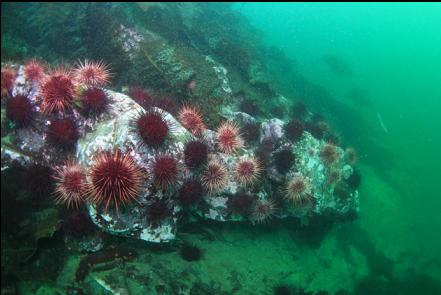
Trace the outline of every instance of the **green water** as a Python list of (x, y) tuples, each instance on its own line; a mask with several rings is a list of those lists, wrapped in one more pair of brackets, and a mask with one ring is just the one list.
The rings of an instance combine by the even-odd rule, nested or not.
[[(263, 31), (267, 42), (283, 48), (288, 56), (296, 61), (300, 72), (316, 83), (323, 86), (338, 100), (349, 107), (357, 115), (369, 122), (363, 133), (345, 134), (348, 142), (358, 142), (357, 148), (364, 151), (361, 157), (364, 173), (360, 219), (355, 223), (370, 234), (377, 248), (392, 257), (404, 253), (411, 255), (417, 271), (430, 272), (435, 276), (441, 277), (439, 265), (441, 242), (441, 221), (439, 211), (441, 207), (440, 159), (439, 154), (441, 146), (440, 118), (441, 104), (441, 35), (439, 31), (441, 24), (441, 4), (324, 4), (259, 4), (239, 4), (237, 9), (246, 14), (254, 25)], [(322, 61), (322, 56), (336, 55), (350, 65), (352, 76), (342, 76), (335, 73)], [(364, 89), (373, 105), (359, 105), (348, 99), (347, 93), (354, 88)], [(392, 161), (382, 164), (382, 156), (370, 151), (372, 139), (383, 148)], [(388, 132), (383, 131), (377, 116), (378, 111)], [(386, 170), (381, 173), (374, 173), (378, 169)], [(345, 123), (358, 125), (357, 121)], [(434, 266), (433, 261), (438, 261), (438, 266)]]
[[(160, 94), (171, 92), (182, 100), (182, 89), (171, 88), (148, 62), (149, 50), (155, 51), (159, 47), (173, 47), (184, 61), (172, 74), (207, 63), (206, 54), (228, 68), (228, 78), (233, 91), (251, 89), (247, 70), (254, 65), (252, 58), (269, 57), (263, 61), (269, 85), (288, 100), (287, 110), (292, 102), (303, 102), (311, 112), (320, 114), (339, 136), (343, 147), (351, 146), (357, 150), (359, 159), (356, 165), (362, 175), (359, 212), (355, 220), (324, 218), (305, 226), (298, 220), (277, 220), (258, 226), (247, 223), (196, 222), (180, 224), (176, 241), (163, 245), (150, 244), (134, 239), (103, 235), (107, 247), (135, 248), (139, 258), (122, 264), (110, 263), (91, 271), (83, 284), (74, 278), (81, 260), (89, 255), (69, 248), (79, 237), (65, 240), (59, 226), (72, 212), (58, 206), (49, 198), (36, 205), (24, 197), (20, 189), (24, 184), (11, 181), (14, 201), (9, 204), (2, 195), (2, 203), (10, 206), (1, 216), (11, 224), (2, 228), (2, 254), (12, 266), (1, 280), (9, 286), (16, 284), (19, 294), (75, 294), (75, 287), (89, 294), (110, 294), (98, 283), (107, 280), (137, 295), (153, 289), (155, 294), (441, 294), (441, 156), (441, 33), (441, 4), (417, 4), (237, 3), (231, 6), (220, 4), (89, 4), (61, 6), (57, 4), (2, 4), (2, 63), (22, 64), (35, 56), (54, 65), (62, 63), (73, 65), (80, 59), (102, 60), (109, 63), (113, 74), (112, 90), (123, 92), (130, 86), (151, 87)], [(165, 44), (143, 47), (144, 52), (134, 59), (129, 58), (114, 34), (121, 23), (145, 36), (160, 36)], [(204, 114), (210, 127), (218, 127), (221, 101), (217, 96), (194, 95), (184, 98), (211, 112)], [(179, 254), (182, 244), (193, 244), (202, 250), (202, 259), (195, 262), (184, 261)], [(218, 77), (196, 73), (196, 87), (203, 83), (216, 85)], [(223, 39), (232, 53), (214, 50), (212, 44), (222, 44)], [(35, 215), (45, 220), (40, 227), (25, 217)], [(263, 94), (259, 106), (274, 106)], [(261, 110), (260, 121), (269, 117), (267, 110)], [(11, 244), (9, 237), (18, 233), (17, 244)], [(273, 63), (281, 60), (290, 61), (289, 66)], [(62, 217), (44, 219), (43, 213)], [(228, 102), (234, 107), (239, 95)], [(22, 264), (20, 258), (30, 255)]]

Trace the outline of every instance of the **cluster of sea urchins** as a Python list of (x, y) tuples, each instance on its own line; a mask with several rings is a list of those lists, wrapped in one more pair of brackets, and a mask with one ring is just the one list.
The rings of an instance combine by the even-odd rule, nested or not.
[(87, 172), (78, 164), (70, 160), (63, 166), (56, 169), (56, 173), (54, 177), (56, 184), (55, 194), (57, 201), (67, 204), (67, 206), (74, 206), (78, 207), (85, 199), (98, 206), (102, 206), (106, 212), (110, 207), (118, 209), (121, 205), (124, 205), (136, 199), (142, 187), (145, 177), (145, 173), (136, 163), (130, 155), (119, 150), (96, 153), (93, 159), (93, 163)]
[[(239, 186), (239, 193), (229, 198), (228, 204), (232, 214), (238, 214), (249, 218), (254, 223), (262, 223), (270, 219), (278, 208), (274, 200), (259, 199), (250, 192), (268, 163), (260, 154), (241, 156), (230, 168), (218, 153), (228, 157), (234, 154), (241, 154), (244, 142), (238, 125), (230, 121), (222, 122), (215, 133), (214, 140), (217, 151), (205, 139), (206, 126), (199, 110), (194, 106), (186, 104), (176, 114), (180, 122), (191, 134), (191, 138), (186, 142), (181, 155), (174, 155), (166, 149), (172, 143), (174, 126), (170, 122), (165, 111), (175, 110), (177, 105), (168, 98), (154, 98), (151, 93), (140, 88), (129, 88), (130, 96), (142, 106), (143, 110), (132, 122), (132, 131), (138, 135), (140, 147), (146, 147), (157, 153), (145, 172), (131, 155), (118, 149), (99, 152), (92, 158), (90, 167), (86, 170), (73, 160), (69, 160), (62, 166), (56, 168), (54, 177), (56, 201), (75, 208), (85, 201), (103, 207), (106, 212), (109, 208), (119, 208), (137, 199), (144, 186), (147, 178), (151, 178), (151, 185), (163, 193), (174, 196), (176, 202), (186, 208), (199, 203), (206, 194), (220, 193), (234, 179)], [(38, 99), (31, 99), (26, 94), (12, 95), (17, 70), (11, 67), (2, 69), (2, 96), (7, 97), (6, 117), (19, 128), (28, 127), (32, 124), (36, 111), (41, 110), (43, 115), (48, 116), (47, 137), (48, 142), (64, 150), (70, 150), (76, 146), (76, 142), (80, 135), (72, 113), (76, 112), (84, 117), (97, 116), (106, 111), (109, 100), (102, 87), (109, 83), (111, 75), (105, 63), (88, 61), (80, 62), (73, 70), (63, 66), (49, 71), (43, 63), (36, 60), (32, 60), (24, 66), (24, 76), (29, 85), (38, 86), (39, 92)], [(283, 191), (286, 200), (295, 207), (303, 206), (310, 203), (312, 199), (311, 187), (308, 179), (297, 172), (291, 179), (287, 179)], [(171, 215), (173, 200), (154, 199), (148, 207), (147, 214), (151, 220), (157, 223), (164, 217)], [(278, 172), (283, 175), (288, 174), (295, 162), (295, 155), (289, 147), (274, 153), (273, 162)], [(300, 140), (306, 127), (305, 123), (300, 120), (292, 120), (284, 128), (286, 138), (294, 143)], [(340, 156), (335, 146), (327, 143), (320, 152), (320, 157), (324, 164), (329, 166), (338, 161)], [(245, 125), (241, 127), (248, 141), (259, 142), (259, 124)], [(355, 152), (349, 148), (345, 155), (349, 162), (355, 162)], [(190, 171), (191, 177), (181, 178), (185, 171)]]
[[(92, 62), (88, 61), (80, 62), (72, 69), (62, 65), (57, 68), (50, 68), (42, 62), (34, 59), (24, 64), (23, 71), (25, 82), (24, 87), (20, 87), (13, 93), (17, 70), (10, 66), (2, 68), (2, 95), (6, 100), (6, 118), (12, 123), (15, 128), (32, 128), (36, 116), (43, 116), (46, 120), (46, 140), (49, 145), (64, 151), (72, 151), (75, 147), (80, 134), (76, 120), (82, 115), (86, 117), (90, 114), (98, 115), (105, 110), (108, 102), (106, 93), (100, 88), (109, 82), (110, 74), (106, 65), (102, 62)], [(31, 95), (32, 89), (37, 90), (36, 95)]]

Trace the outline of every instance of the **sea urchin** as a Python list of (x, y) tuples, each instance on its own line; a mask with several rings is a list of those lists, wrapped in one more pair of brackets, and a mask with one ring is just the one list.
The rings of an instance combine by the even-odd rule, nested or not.
[(202, 116), (196, 108), (188, 105), (184, 105), (181, 109), (179, 113), (179, 119), (183, 126), (189, 130), (192, 134), (197, 135), (201, 133), (205, 128), (205, 124), (203, 122)]
[(233, 214), (241, 215), (241, 216), (245, 217), (251, 214), (253, 208), (256, 201), (256, 198), (252, 195), (247, 193), (241, 192), (235, 195), (230, 197), (227, 202), (227, 205), (230, 210)]
[(136, 120), (134, 126), (138, 133), (143, 143), (150, 147), (154, 148), (158, 148), (163, 144), (166, 139), (168, 135), (170, 130), (168, 122), (164, 118), (163, 114), (158, 111), (148, 111), (140, 114)]
[(196, 140), (192, 141), (190, 141), (185, 145), (184, 152), (184, 161), (187, 167), (192, 168), (190, 169), (195, 169), (200, 167), (206, 163), (208, 158), (208, 146), (205, 142)]
[(336, 146), (332, 144), (327, 144), (323, 146), (320, 151), (320, 157), (324, 164), (326, 165), (330, 165), (334, 163), (339, 159), (340, 155), (339, 151), (338, 151)]
[(255, 158), (251, 157), (252, 158), (247, 158), (239, 160), (236, 165), (235, 168), (234, 173), (235, 171), (235, 176), (238, 182), (243, 185), (248, 185), (256, 181), (258, 178), (260, 174), (261, 168), (260, 163)]
[(257, 201), (252, 211), (251, 217), (251, 221), (254, 223), (264, 223), (270, 220), (274, 214), (276, 210), (277, 209), (274, 201), (272, 200), (259, 200), (261, 201)]
[(202, 182), (205, 188), (207, 188), (209, 192), (215, 192), (220, 190), (225, 187), (228, 182), (228, 176), (226, 167), (216, 160), (211, 160), (207, 165), (207, 166), (201, 177)]
[(290, 170), (295, 161), (295, 156), (291, 149), (290, 148), (286, 148), (279, 151), (275, 153), (274, 158), (274, 162), (276, 169), (279, 173), (284, 174)]
[(85, 62), (79, 62), (78, 66), (74, 71), (74, 77), (77, 82), (88, 86), (99, 87), (104, 85), (108, 83), (110, 79), (110, 74), (108, 68), (108, 66), (101, 61), (99, 62), (92, 62), (88, 60), (83, 61)]
[(310, 185), (308, 180), (303, 176), (297, 173), (287, 184), (285, 190), (285, 198), (293, 204), (297, 206), (302, 205), (309, 202), (310, 198)]
[(27, 63), (24, 67), (24, 73), (26, 80), (27, 80), (33, 83), (38, 83), (42, 81), (44, 79), (45, 75), (44, 68), (42, 64), (38, 61), (35, 59), (33, 59)]
[(108, 99), (106, 93), (102, 90), (98, 88), (90, 88), (86, 90), (85, 90), (82, 95), (82, 110), (88, 115), (92, 114), (97, 115), (101, 114), (106, 108), (107, 107)]
[(74, 85), (69, 72), (63, 68), (54, 71), (50, 76), (46, 78), (41, 87), (42, 103), (42, 110), (46, 113), (58, 112), (63, 112), (66, 110), (71, 108), (74, 94)]
[(47, 133), (48, 137), (48, 141), (54, 146), (58, 147), (65, 150), (69, 150), (75, 147), (77, 141), (79, 137), (79, 133), (75, 124), (71, 119), (67, 118), (61, 119), (55, 119), (50, 122)]
[(219, 149), (223, 152), (228, 154), (243, 146), (243, 140), (240, 135), (238, 127), (232, 123), (227, 121), (221, 124), (217, 130), (217, 141)]
[(152, 171), (154, 183), (160, 186), (164, 192), (166, 190), (176, 182), (178, 175), (179, 170), (178, 163), (175, 158), (170, 155), (158, 155), (155, 159), (152, 165)]
[(296, 120), (292, 120), (292, 121), (285, 125), (284, 127), (284, 131), (287, 138), (292, 141), (295, 142), (299, 141), (302, 135), (304, 130), (304, 126), (303, 125), (300, 121)]
[(129, 87), (128, 91), (128, 95), (145, 109), (147, 109), (152, 105), (153, 99), (152, 95), (146, 90), (140, 87)]
[(143, 173), (128, 153), (123, 153), (119, 150), (112, 152), (108, 151), (98, 153), (95, 157), (95, 164), (91, 167), (89, 172), (90, 182), (88, 190), (92, 201), (95, 205), (103, 204), (106, 211), (112, 204), (118, 211), (118, 207), (136, 199), (141, 187), (143, 179)]
[(147, 222), (151, 224), (151, 225), (155, 227), (160, 225), (162, 221), (173, 216), (173, 210), (166, 201), (157, 199), (159, 200), (155, 200), (147, 206), (146, 214), (147, 216)]
[(196, 204), (203, 199), (203, 187), (200, 181), (196, 179), (189, 179), (185, 181), (184, 182), (180, 188), (178, 194), (178, 199), (180, 203), (184, 206), (190, 206)]
[(83, 168), (72, 160), (68, 160), (65, 165), (56, 169), (55, 174), (53, 177), (56, 181), (55, 190), (56, 202), (65, 204), (69, 207), (78, 207), (83, 200), (87, 188), (86, 177), (84, 173)]
[(8, 96), (12, 90), (14, 86), (15, 80), (17, 75), (15, 69), (14, 69), (10, 67), (2, 67), (1, 70), (1, 96)]
[(23, 95), (17, 95), (12, 97), (7, 100), (6, 109), (6, 117), (18, 127), (20, 128), (29, 126), (33, 119), (34, 113), (33, 106), (30, 100), (27, 96)]

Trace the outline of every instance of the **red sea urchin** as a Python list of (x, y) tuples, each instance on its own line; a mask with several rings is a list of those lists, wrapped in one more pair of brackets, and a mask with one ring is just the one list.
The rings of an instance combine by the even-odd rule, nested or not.
[(328, 166), (334, 163), (339, 159), (340, 155), (339, 151), (338, 151), (336, 146), (332, 144), (327, 144), (323, 146), (320, 151), (320, 157), (324, 164)]
[(18, 127), (20, 128), (29, 126), (33, 119), (34, 115), (34, 111), (33, 106), (30, 100), (27, 96), (23, 95), (17, 95), (8, 99), (6, 105), (6, 117)]
[(61, 119), (55, 119), (50, 121), (50, 126), (49, 124), (47, 133), (48, 137), (48, 140), (52, 145), (62, 149), (68, 150), (74, 148), (79, 137), (79, 133), (75, 124), (71, 119), (67, 118)]
[(254, 158), (245, 158), (247, 159), (242, 159), (237, 162), (234, 172), (235, 172), (235, 176), (238, 182), (243, 185), (248, 185), (256, 181), (259, 177), (261, 169), (260, 163)]
[(1, 96), (8, 96), (12, 90), (15, 82), (16, 76), (16, 70), (10, 67), (7, 67), (3, 68), (2, 66), (1, 71)]
[(152, 148), (157, 148), (161, 146), (164, 142), (169, 134), (170, 127), (168, 123), (165, 119), (163, 114), (158, 111), (149, 111), (142, 113), (136, 118), (134, 126), (140, 137), (143, 143)]
[(211, 160), (207, 165), (205, 170), (202, 175), (201, 179), (204, 186), (210, 193), (219, 191), (227, 185), (228, 181), (228, 175), (226, 167), (216, 160)]
[(302, 205), (309, 202), (311, 197), (310, 196), (310, 185), (308, 180), (304, 176), (300, 175), (295, 175), (287, 184), (285, 190), (285, 198), (289, 201), (296, 206)]
[(65, 68), (61, 68), (54, 71), (50, 76), (46, 78), (41, 87), (42, 105), (41, 105), (43, 112), (47, 113), (58, 112), (63, 112), (68, 109), (72, 108), (72, 104), (74, 93), (75, 93), (73, 81), (72, 81), (70, 72), (64, 69)]
[(161, 187), (164, 192), (169, 188), (176, 182), (178, 175), (179, 170), (178, 163), (175, 158), (170, 155), (158, 155), (155, 159), (152, 165), (152, 169), (151, 169), (153, 176), (154, 183)]
[(179, 119), (183, 126), (189, 130), (193, 135), (197, 135), (201, 133), (206, 128), (201, 115), (198, 110), (194, 107), (188, 105), (184, 105), (181, 109), (179, 113)]
[(45, 77), (44, 67), (40, 62), (35, 59), (33, 59), (27, 63), (24, 67), (24, 75), (26, 80), (31, 82), (34, 83), (40, 83)]
[(110, 206), (115, 206), (118, 211), (119, 205), (124, 205), (129, 202), (136, 199), (141, 188), (144, 177), (142, 171), (137, 165), (128, 153), (123, 153), (119, 150), (112, 152), (108, 151), (98, 153), (95, 157), (95, 163), (89, 170), (90, 183), (88, 187), (88, 192), (92, 201), (95, 205), (103, 204), (106, 212)]
[(192, 141), (190, 141), (185, 145), (184, 152), (184, 161), (187, 167), (191, 168), (192, 169), (196, 169), (202, 166), (207, 163), (208, 157), (208, 146), (205, 142), (196, 140)]
[(83, 201), (86, 191), (87, 186), (86, 177), (84, 173), (83, 168), (72, 160), (68, 160), (65, 165), (61, 167), (56, 169), (56, 174), (52, 177), (56, 180), (55, 191), (56, 202), (65, 204), (69, 207), (78, 207)]
[(106, 85), (110, 80), (110, 74), (108, 69), (108, 65), (104, 64), (102, 61), (98, 62), (92, 62), (88, 60), (83, 61), (85, 62), (79, 62), (77, 67), (74, 71), (74, 77), (76, 81), (81, 84), (94, 87), (98, 87)]
[(272, 200), (259, 200), (261, 201), (257, 201), (251, 214), (251, 221), (254, 223), (264, 223), (270, 220), (274, 214), (277, 209), (277, 208), (274, 201)]
[(108, 99), (106, 93), (102, 90), (98, 88), (89, 88), (83, 92), (82, 97), (81, 95), (82, 101), (82, 110), (88, 115), (98, 115), (102, 113), (106, 108), (108, 103)]
[(223, 152), (228, 154), (231, 153), (237, 149), (243, 147), (243, 140), (240, 135), (238, 127), (234, 124), (230, 122), (223, 122), (217, 130), (217, 141), (219, 149)]

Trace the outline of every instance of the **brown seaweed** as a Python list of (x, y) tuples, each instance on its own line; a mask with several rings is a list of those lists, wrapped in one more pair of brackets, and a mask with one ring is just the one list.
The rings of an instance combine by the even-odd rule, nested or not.
[(98, 264), (109, 263), (107, 264), (113, 267), (106, 267), (101, 270), (107, 270), (113, 268), (117, 266), (117, 261), (127, 261), (135, 259), (137, 257), (137, 253), (133, 249), (121, 248), (109, 248), (102, 251), (95, 253), (90, 254), (86, 256), (81, 260), (75, 276), (77, 282), (82, 282), (87, 275), (94, 266)]

